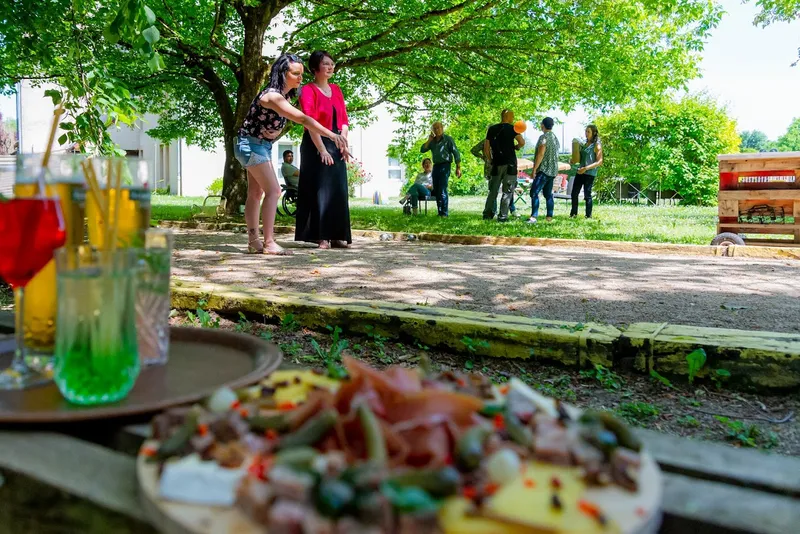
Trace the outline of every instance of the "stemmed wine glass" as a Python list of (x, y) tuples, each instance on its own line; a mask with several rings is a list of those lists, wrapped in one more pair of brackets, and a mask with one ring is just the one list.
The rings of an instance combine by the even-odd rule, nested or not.
[(25, 359), (26, 355), (24, 329), (24, 288), (31, 279), (36, 274), (52, 260), (54, 251), (64, 245), (66, 238), (66, 226), (58, 197), (48, 196), (42, 186), (38, 195), (28, 198), (17, 198), (7, 199), (0, 196), (0, 276), (12, 286), (16, 297), (15, 324), (16, 350), (11, 365), (0, 373), (0, 390), (23, 389), (50, 381), (51, 377), (28, 366)]

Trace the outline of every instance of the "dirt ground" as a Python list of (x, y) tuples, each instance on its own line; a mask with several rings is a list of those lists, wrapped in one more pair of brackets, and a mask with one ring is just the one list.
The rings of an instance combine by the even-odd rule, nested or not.
[(245, 254), (247, 237), (240, 234), (191, 230), (177, 231), (174, 276), (183, 279), (279, 290), (321, 293), (353, 298), (383, 300), (572, 321), (595, 321), (617, 325), (641, 321), (800, 333), (800, 261), (787, 260), (638, 254), (581, 249), (501, 246), (470, 246), (357, 238), (350, 250), (319, 250), (314, 246), (290, 241), (290, 236), (279, 236), (279, 242), (293, 251), (293, 256), (280, 257)]
[[(391, 342), (379, 336), (338, 336), (335, 343), (330, 334), (305, 330), (290, 317), (285, 318), (281, 325), (263, 324), (256, 318), (221, 318), (212, 312), (205, 326), (239, 331), (256, 335), (279, 345), (284, 355), (284, 366), (325, 368), (328, 362), (338, 363), (345, 354), (360, 358), (378, 367), (392, 365), (415, 366), (423, 355), (429, 357), (434, 367), (442, 369), (460, 369), (483, 373), (497, 383), (507, 381), (510, 376), (516, 376), (545, 394), (580, 406), (613, 411), (632, 425), (695, 439), (723, 442), (736, 447), (752, 447), (789, 455), (800, 455), (800, 395), (767, 396), (735, 393), (710, 384), (663, 383), (642, 375), (612, 373), (608, 370), (577, 371), (530, 362), (459, 355), (435, 350), (420, 344), (413, 345)], [(172, 318), (174, 325), (199, 326), (197, 319), (191, 320), (183, 313)], [(775, 423), (792, 415), (785, 423)]]

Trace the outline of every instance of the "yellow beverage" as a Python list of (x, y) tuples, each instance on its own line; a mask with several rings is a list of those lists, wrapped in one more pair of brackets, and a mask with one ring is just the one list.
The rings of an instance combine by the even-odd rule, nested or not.
[[(25, 291), (24, 322), (26, 346), (31, 354), (52, 354), (55, 336), (56, 294), (56, 270), (54, 261), (50, 261), (40, 272), (35, 275), (27, 285)], [(66, 245), (78, 245), (84, 243), (84, 226), (85, 192), (83, 184), (78, 181), (47, 183), (45, 194), (49, 196), (59, 196), (67, 232)], [(21, 198), (29, 198), (39, 194), (39, 187), (37, 183), (17, 183), (14, 187), (14, 196)], [(15, 309), (19, 309), (18, 302)]]
[[(105, 202), (108, 206), (109, 212), (108, 220), (113, 221), (117, 215), (115, 211), (117, 203), (116, 195), (120, 193), (117, 234), (117, 247), (143, 247), (145, 233), (150, 224), (150, 191), (145, 188), (123, 187), (119, 191), (103, 189), (101, 193)], [(87, 225), (89, 241), (92, 245), (98, 248), (105, 248), (106, 222), (100, 214), (100, 210), (91, 194), (87, 200), (86, 209)]]

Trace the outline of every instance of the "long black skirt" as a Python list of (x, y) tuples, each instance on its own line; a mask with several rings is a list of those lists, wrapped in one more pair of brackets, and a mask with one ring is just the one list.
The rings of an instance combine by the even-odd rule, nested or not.
[(300, 149), (301, 159), (298, 193), (295, 241), (318, 242), (324, 240), (339, 240), (352, 243), (350, 223), (348, 186), (346, 165), (340, 152), (329, 138), (322, 137), (323, 142), (334, 160), (334, 164), (329, 166), (322, 163), (316, 147), (310, 137), (309, 133), (305, 131)]

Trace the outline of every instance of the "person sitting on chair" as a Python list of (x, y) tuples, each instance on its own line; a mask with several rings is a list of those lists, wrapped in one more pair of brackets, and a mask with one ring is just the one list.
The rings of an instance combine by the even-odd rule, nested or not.
[(431, 158), (425, 158), (422, 162), (423, 172), (419, 173), (416, 178), (414, 183), (410, 186), (405, 195), (400, 201), (401, 204), (405, 204), (410, 201), (413, 215), (418, 214), (418, 207), (419, 199), (429, 197), (433, 188), (432, 179), (432, 170), (433, 166)]
[(281, 173), (288, 188), (297, 190), (299, 181), (299, 170), (293, 163), (294, 156), (292, 150), (285, 150), (283, 153), (283, 162), (281, 168)]

